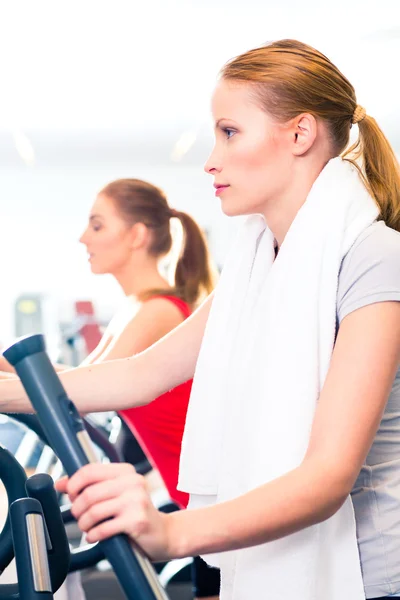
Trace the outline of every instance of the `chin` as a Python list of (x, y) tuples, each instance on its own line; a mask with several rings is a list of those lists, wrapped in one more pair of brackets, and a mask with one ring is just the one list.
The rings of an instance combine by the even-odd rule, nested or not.
[(225, 203), (221, 203), (221, 208), (224, 214), (229, 217), (241, 216), (245, 215), (250, 214), (249, 208), (242, 205), (227, 202), (225, 205)]
[(229, 199), (221, 200), (221, 208), (224, 214), (229, 217), (244, 216), (263, 213), (265, 207), (259, 201), (255, 201), (254, 198), (243, 198), (235, 200)]
[(98, 266), (91, 264), (90, 265), (90, 269), (92, 273), (96, 275), (104, 274), (108, 271), (106, 271)]

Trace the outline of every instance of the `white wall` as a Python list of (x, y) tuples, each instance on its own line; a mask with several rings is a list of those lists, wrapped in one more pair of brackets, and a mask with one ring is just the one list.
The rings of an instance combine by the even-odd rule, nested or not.
[(120, 177), (136, 177), (146, 179), (164, 189), (172, 206), (191, 213), (210, 234), (210, 244), (213, 255), (218, 264), (222, 264), (230, 235), (237, 225), (221, 213), (218, 197), (214, 197), (212, 178), (204, 173), (201, 167), (149, 167), (129, 165), (122, 165), (117, 167), (53, 169), (23, 168), (0, 170), (1, 192), (0, 213), (1, 290), (0, 297), (0, 343), (7, 343), (13, 336), (12, 302), (20, 292), (43, 292), (48, 294), (63, 321), (71, 316), (71, 307), (74, 299), (94, 299), (101, 318), (108, 318), (121, 297), (118, 287), (108, 276), (94, 276), (90, 273), (84, 248), (76, 241), (85, 226), (89, 209), (97, 191), (106, 183)]

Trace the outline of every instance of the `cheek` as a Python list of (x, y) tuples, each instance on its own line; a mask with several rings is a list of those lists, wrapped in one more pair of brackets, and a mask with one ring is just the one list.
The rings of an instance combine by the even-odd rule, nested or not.
[(106, 231), (101, 237), (99, 236), (91, 246), (90, 249), (95, 255), (93, 266), (100, 269), (103, 272), (112, 272), (127, 260), (129, 253), (128, 244), (124, 242), (124, 238), (121, 232), (113, 231)]
[(272, 181), (279, 179), (282, 171), (286, 169), (285, 165), (283, 145), (277, 140), (273, 139), (263, 140), (256, 142), (244, 144), (238, 153), (237, 158), (237, 167), (247, 180), (248, 184), (257, 187), (264, 185), (270, 185)]
[(108, 231), (103, 233), (101, 237), (99, 236), (96, 242), (98, 249), (107, 252), (118, 252), (120, 248), (123, 244), (122, 243), (122, 236), (120, 232), (116, 231)]
[(254, 137), (244, 138), (232, 148), (231, 155), (231, 165), (245, 172), (252, 172), (264, 169), (273, 161), (277, 145), (272, 140), (258, 139)]
[(110, 269), (116, 268), (126, 263), (130, 255), (129, 250), (125, 244), (120, 243), (120, 241), (115, 241), (110, 244), (104, 253), (104, 263), (107, 263)]

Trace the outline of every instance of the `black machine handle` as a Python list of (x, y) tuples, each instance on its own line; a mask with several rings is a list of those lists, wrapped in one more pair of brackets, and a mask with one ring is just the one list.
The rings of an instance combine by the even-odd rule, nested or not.
[[(92, 567), (105, 558), (104, 553), (98, 543), (81, 546), (70, 551), (69, 566), (69, 573)], [(14, 500), (24, 496), (24, 483), (26, 479), (25, 472), (10, 453), (0, 446), (0, 479), (3, 479), (3, 472), (5, 477), (9, 471), (8, 467), (13, 469), (12, 485), (17, 486), (18, 493), (13, 494), (9, 488), (10, 503)], [(9, 517), (0, 535), (0, 572), (5, 569), (14, 555)], [(9, 417), (33, 431), (44, 444), (51, 446), (42, 428), (36, 415), (20, 413), (11, 413)], [(106, 454), (112, 462), (120, 462), (118, 452), (104, 434), (98, 431), (91, 425), (88, 431), (91, 438)], [(75, 521), (70, 509), (71, 505), (61, 507), (61, 516), (64, 526)], [(57, 495), (52, 484), (52, 494)], [(28, 480), (30, 481), (39, 475), (34, 475)], [(84, 418), (85, 428), (89, 424)], [(32, 493), (28, 493), (29, 496), (36, 497)], [(53, 581), (53, 571), (51, 567), (51, 575)], [(0, 599), (3, 597), (0, 588)], [(50, 556), (50, 566), (52, 561)]]
[(57, 495), (54, 486), (52, 478), (46, 474), (36, 474), (29, 478), (26, 483), (26, 488), (28, 496), (40, 502), (45, 519), (47, 543), (48, 545), (48, 558), (53, 592), (57, 591), (64, 581), (69, 571), (70, 561), (70, 554), (69, 545), (62, 517), (59, 508)]
[[(51, 477), (45, 474), (35, 475), (27, 480), (24, 471), (12, 454), (5, 449), (0, 447), (0, 478), (5, 486), (10, 504), (10, 509), (6, 524), (0, 536), (0, 566), (1, 572), (8, 566), (15, 554), (18, 574), (20, 584), (0, 584), (0, 600), (31, 600), (31, 598), (46, 600), (53, 597), (46, 592), (41, 590), (40, 596), (32, 585), (33, 577), (28, 556), (30, 552), (27, 535), (26, 515), (44, 515), (45, 521), (44, 528), (47, 551), (46, 562), (48, 566), (42, 564), (41, 569), (49, 568), (51, 583), (51, 592), (57, 591), (64, 581), (68, 573), (69, 563), (69, 549), (68, 542)], [(30, 516), (33, 528), (37, 536), (38, 517)], [(31, 596), (34, 591), (36, 595)]]
[[(42, 335), (34, 335), (20, 339), (2, 354), (14, 367), (31, 401), (46, 436), (54, 450), (62, 462), (67, 473), (71, 476), (84, 465), (97, 460), (82, 420), (74, 404), (68, 397), (45, 351), (44, 339)], [(156, 574), (149, 561), (139, 549), (133, 549), (127, 537), (119, 534), (99, 543), (106, 557), (111, 564), (126, 595), (129, 600), (167, 600), (166, 593), (159, 582)]]
[(45, 532), (44, 518), (40, 501), (30, 498), (23, 498), (13, 502), (10, 507), (10, 512), (14, 545), (20, 600), (53, 600), (52, 586), (47, 555), (47, 542)]
[[(104, 553), (98, 543), (94, 544), (88, 544), (71, 550), (69, 568), (69, 572), (73, 572), (92, 567), (105, 558)], [(105, 454), (111, 462), (122, 462), (122, 457), (115, 446), (108, 440), (107, 436), (92, 425), (88, 419), (83, 419), (84, 425), (91, 439)], [(16, 413), (9, 413), (9, 417), (33, 431), (44, 444), (51, 446), (36, 415), (32, 414)], [(64, 525), (75, 521), (70, 510), (70, 505), (61, 507), (61, 515)], [(12, 545), (10, 524), (8, 524), (7, 532), (4, 528), (2, 534), (9, 536), (8, 551), (11, 557), (13, 552)], [(0, 569), (3, 562), (1, 559), (1, 552), (6, 550), (5, 546), (1, 544), (0, 538)]]

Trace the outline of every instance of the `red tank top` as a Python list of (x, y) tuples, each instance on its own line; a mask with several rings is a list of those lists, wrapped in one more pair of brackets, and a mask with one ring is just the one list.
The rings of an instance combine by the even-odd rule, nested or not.
[[(147, 405), (119, 411), (119, 415), (123, 418), (137, 439), (148, 458), (161, 475), (171, 498), (175, 502), (181, 507), (186, 508), (188, 501), (188, 494), (177, 490), (178, 475), (181, 446), (190, 394), (192, 385), (192, 379), (185, 383), (162, 395)], [(167, 299), (176, 305), (186, 319), (191, 313), (189, 306), (181, 299), (171, 296), (158, 296)]]

